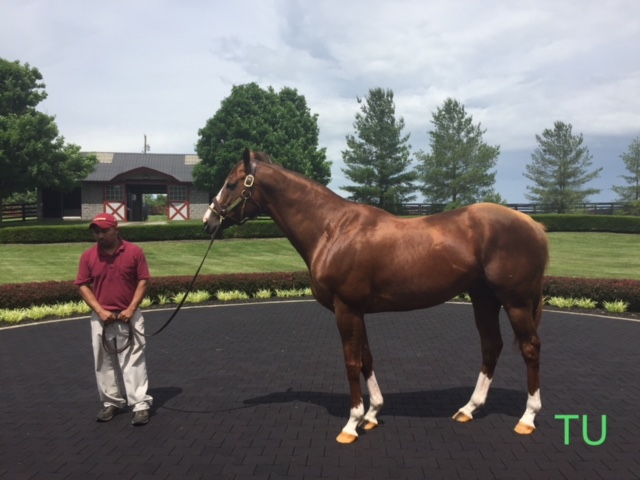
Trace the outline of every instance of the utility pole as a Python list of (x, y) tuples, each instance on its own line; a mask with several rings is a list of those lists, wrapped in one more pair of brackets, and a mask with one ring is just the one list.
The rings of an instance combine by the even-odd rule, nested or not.
[(147, 144), (147, 137), (145, 133), (144, 135), (144, 148), (143, 153), (146, 154), (149, 150), (150, 152), (150, 145)]

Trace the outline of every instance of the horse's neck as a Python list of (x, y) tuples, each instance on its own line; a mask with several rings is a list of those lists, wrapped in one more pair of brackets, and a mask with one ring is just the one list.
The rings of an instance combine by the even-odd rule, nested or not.
[(258, 171), (256, 175), (256, 182), (265, 182), (262, 190), (265, 197), (263, 201), (273, 220), (280, 228), (308, 265), (319, 241), (325, 233), (328, 225), (335, 213), (347, 202), (323, 186), (304, 177), (283, 169), (269, 165), (263, 177)]

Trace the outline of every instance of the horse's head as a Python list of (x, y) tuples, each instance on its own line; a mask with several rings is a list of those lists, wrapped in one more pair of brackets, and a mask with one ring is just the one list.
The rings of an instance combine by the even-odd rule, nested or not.
[(221, 189), (209, 207), (203, 218), (205, 229), (208, 233), (213, 233), (219, 224), (222, 230), (234, 224), (241, 224), (257, 215), (262, 211), (254, 196), (255, 178), (257, 166), (259, 162), (273, 163), (265, 152), (253, 152), (247, 148), (244, 152), (242, 161), (237, 164), (228, 175)]

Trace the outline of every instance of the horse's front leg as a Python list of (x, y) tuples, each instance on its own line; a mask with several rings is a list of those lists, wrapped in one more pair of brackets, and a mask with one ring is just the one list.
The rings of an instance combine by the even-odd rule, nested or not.
[[(371, 429), (378, 425), (376, 415), (381, 408), (383, 401), (372, 367), (372, 358), (369, 348), (366, 333), (363, 314), (354, 312), (345, 305), (337, 303), (335, 308), (337, 323), (343, 346), (345, 362), (349, 384), (351, 401), (350, 418), (336, 439), (340, 443), (352, 443), (358, 439), (357, 427), (365, 422), (364, 429)], [(360, 375), (361, 371), (365, 377), (370, 392), (371, 406), (366, 416), (364, 407), (360, 382)]]
[(363, 321), (363, 342), (362, 359), (363, 365), (361, 370), (367, 384), (367, 389), (369, 393), (370, 401), (370, 405), (362, 423), (362, 427), (366, 430), (372, 430), (378, 426), (377, 416), (383, 406), (383, 398), (373, 370), (373, 358), (369, 346), (366, 328)]

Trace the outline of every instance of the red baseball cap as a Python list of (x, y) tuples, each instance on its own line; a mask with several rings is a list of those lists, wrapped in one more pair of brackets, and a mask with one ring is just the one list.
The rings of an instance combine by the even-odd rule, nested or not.
[(89, 227), (90, 228), (95, 225), (102, 229), (107, 229), (111, 227), (117, 227), (118, 223), (116, 217), (111, 214), (107, 213), (103, 213), (96, 216), (93, 220)]

